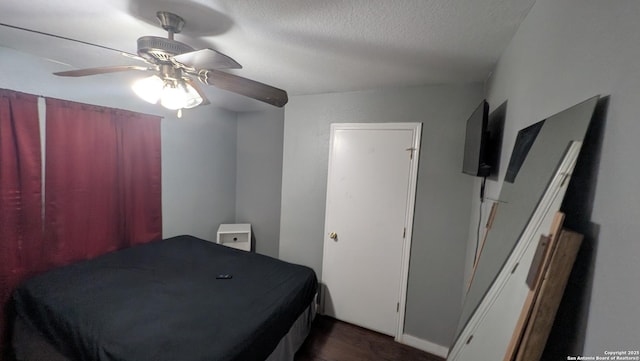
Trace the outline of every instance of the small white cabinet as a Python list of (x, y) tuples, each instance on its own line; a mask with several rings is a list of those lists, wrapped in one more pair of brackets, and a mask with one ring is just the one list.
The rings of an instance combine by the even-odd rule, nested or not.
[(251, 225), (246, 223), (241, 224), (221, 224), (218, 229), (217, 234), (217, 243), (230, 247), (246, 251), (251, 251)]

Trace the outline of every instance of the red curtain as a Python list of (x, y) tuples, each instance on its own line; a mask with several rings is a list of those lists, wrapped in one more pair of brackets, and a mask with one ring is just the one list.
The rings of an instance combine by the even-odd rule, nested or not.
[(66, 264), (76, 260), (90, 258), (120, 248), (161, 238), (162, 225), (161, 208), (160, 121), (159, 117), (47, 98), (47, 108), (45, 190), (45, 232), (50, 262), (54, 265)]
[(159, 117), (123, 111), (114, 111), (112, 115), (119, 133), (120, 149), (119, 168), (122, 182), (120, 196), (124, 206), (123, 215), (123, 237), (125, 244), (130, 245), (143, 243), (153, 239), (161, 238), (162, 232), (161, 175), (161, 146), (160, 121)]
[(42, 269), (42, 255), (41, 160), (41, 152), (37, 100), (36, 96), (0, 89), (0, 359), (8, 354), (8, 319), (7, 314), (10, 294), (19, 282)]
[(76, 260), (90, 258), (119, 248), (120, 220), (120, 211), (118, 203), (117, 144), (117, 133), (109, 112), (99, 107), (46, 98), (45, 225), (48, 260), (51, 266), (63, 265)]

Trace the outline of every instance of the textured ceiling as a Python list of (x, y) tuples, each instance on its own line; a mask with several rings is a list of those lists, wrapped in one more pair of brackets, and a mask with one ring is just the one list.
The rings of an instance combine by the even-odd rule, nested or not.
[[(309, 94), (419, 85), (484, 81), (535, 0), (270, 0), (181, 0), (105, 0), (1, 0), (0, 5), (0, 22), (71, 38), (129, 52), (136, 53), (136, 38), (145, 35), (166, 36), (154, 16), (157, 10), (176, 12), (186, 20), (186, 27), (175, 39), (199, 48), (209, 47), (227, 54), (243, 65), (243, 69), (231, 71), (236, 74), (287, 90), (290, 95)], [(111, 51), (0, 26), (0, 62), (16, 66), (35, 66), (27, 60), (35, 57), (47, 72), (108, 65), (131, 64), (131, 60)], [(220, 90), (206, 89), (213, 104), (235, 110), (254, 110), (260, 108), (256, 103)], [(91, 84), (99, 80), (106, 87), (113, 87), (115, 81), (123, 81), (127, 76), (100, 75), (92, 77)], [(2, 66), (0, 80), (10, 78), (15, 68)], [(84, 79), (64, 79), (79, 84), (87, 84)], [(122, 85), (122, 92), (130, 92), (128, 86)]]

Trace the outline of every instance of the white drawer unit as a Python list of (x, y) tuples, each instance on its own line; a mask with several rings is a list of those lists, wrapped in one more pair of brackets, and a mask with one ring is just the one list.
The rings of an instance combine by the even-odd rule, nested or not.
[(221, 224), (218, 229), (217, 234), (217, 243), (230, 247), (246, 251), (251, 251), (251, 225), (246, 223), (241, 224)]

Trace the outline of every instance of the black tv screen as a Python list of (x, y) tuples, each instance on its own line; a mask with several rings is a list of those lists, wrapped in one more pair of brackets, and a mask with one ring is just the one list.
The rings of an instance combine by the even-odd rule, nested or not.
[(491, 168), (487, 163), (487, 141), (488, 135), (487, 128), (488, 124), (489, 104), (484, 99), (471, 115), (467, 121), (463, 165), (463, 173), (475, 176), (485, 177), (490, 174)]

